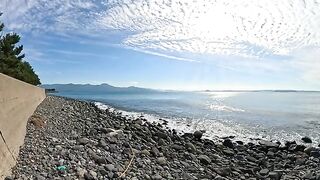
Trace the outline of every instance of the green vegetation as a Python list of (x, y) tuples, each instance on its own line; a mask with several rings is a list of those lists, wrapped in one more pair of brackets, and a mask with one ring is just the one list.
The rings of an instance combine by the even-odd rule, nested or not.
[[(12, 77), (23, 81), (34, 85), (38, 85), (41, 84), (38, 76), (34, 71), (30, 64), (24, 60), (22, 59), (26, 56), (25, 55), (21, 53), (23, 49), (23, 46), (21, 45), (18, 46), (17, 44), (20, 40), (20, 36), (15, 33), (8, 33), (3, 35), (3, 32), (4, 24), (0, 22), (0, 73), (2, 73)], [(2, 13), (0, 13), (1, 17)]]

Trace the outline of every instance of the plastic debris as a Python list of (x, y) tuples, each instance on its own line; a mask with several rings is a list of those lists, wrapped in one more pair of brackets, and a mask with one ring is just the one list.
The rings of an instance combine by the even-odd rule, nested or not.
[(65, 171), (66, 170), (66, 166), (59, 166), (58, 165), (57, 170), (61, 171)]

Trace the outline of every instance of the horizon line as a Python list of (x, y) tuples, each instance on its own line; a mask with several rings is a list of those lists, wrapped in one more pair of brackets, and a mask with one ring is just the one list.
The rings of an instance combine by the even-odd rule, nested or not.
[(283, 92), (320, 92), (320, 90), (316, 90), (298, 89), (268, 89), (270, 88), (262, 89), (207, 89), (209, 88), (203, 89), (196, 89), (192, 90), (180, 89), (165, 89), (139, 86), (133, 86), (135, 85), (129, 86), (115, 86), (108, 83), (93, 84), (89, 83), (58, 83), (46, 84), (48, 83), (40, 85), (40, 86), (45, 85), (89, 85), (96, 86), (107, 85), (118, 88), (127, 88), (131, 87), (147, 89), (155, 90), (168, 91), (176, 91), (195, 92), (259, 92), (264, 91)]

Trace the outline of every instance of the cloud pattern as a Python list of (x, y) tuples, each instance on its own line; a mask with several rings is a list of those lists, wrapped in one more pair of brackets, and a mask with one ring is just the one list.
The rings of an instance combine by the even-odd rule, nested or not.
[(52, 32), (71, 35), (75, 32), (87, 34), (106, 34), (110, 32), (125, 32), (126, 36), (118, 42), (127, 47), (147, 52), (184, 52), (202, 54), (225, 55), (232, 55), (246, 57), (263, 57), (273, 55), (289, 55), (294, 51), (308, 47), (320, 47), (320, 0), (263, 0), (259, 1), (253, 0), (192, 0), (103, 0), (99, 1), (93, 0), (57, 0), (53, 1), (33, 0), (0, 0), (0, 10), (5, 12), (5, 19), (9, 28), (37, 32)]

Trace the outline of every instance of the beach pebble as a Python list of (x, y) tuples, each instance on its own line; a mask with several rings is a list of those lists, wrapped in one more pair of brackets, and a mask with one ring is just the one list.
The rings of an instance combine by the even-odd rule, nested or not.
[[(266, 179), (277, 180), (282, 178), (293, 179), (309, 178), (314, 179), (320, 178), (319, 170), (320, 156), (319, 149), (291, 141), (283, 144), (262, 140), (239, 140), (234, 136), (226, 136), (221, 143), (222, 138), (210, 139), (203, 138), (204, 131), (196, 131), (192, 133), (181, 133), (172, 129), (165, 130), (162, 122), (150, 122), (141, 118), (136, 119), (117, 112), (106, 110), (101, 110), (92, 103), (59, 97), (48, 96), (40, 105), (35, 112), (46, 119), (46, 126), (40, 129), (35, 128), (32, 124), (28, 123), (24, 144), (20, 149), (19, 156), (16, 166), (12, 169), (12, 179), (83, 179), (87, 180), (104, 179), (189, 179), (193, 180), (200, 179)], [(234, 139), (234, 144), (230, 139)], [(5, 179), (10, 180), (10, 176)]]

